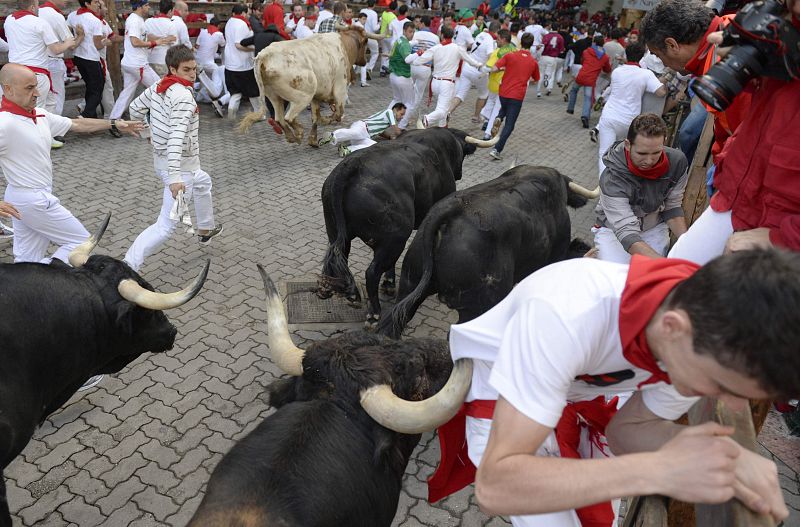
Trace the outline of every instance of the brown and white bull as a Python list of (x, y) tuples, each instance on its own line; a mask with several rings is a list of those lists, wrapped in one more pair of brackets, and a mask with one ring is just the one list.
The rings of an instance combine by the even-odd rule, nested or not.
[[(287, 141), (300, 143), (304, 135), (304, 127), (296, 120), (300, 113), (311, 105), (312, 125), (308, 140), (309, 145), (318, 146), (317, 129), (318, 123), (325, 124), (342, 119), (353, 65), (364, 66), (366, 62), (365, 54), (367, 38), (381, 38), (377, 35), (367, 33), (360, 27), (342, 26), (337, 32), (318, 34), (305, 39), (277, 42), (262, 50), (255, 59), (255, 73), (262, 99), (267, 96), (275, 109), (275, 119), (284, 130)], [(244, 133), (257, 121), (266, 117), (266, 106), (263, 102), (260, 111), (253, 112), (244, 117), (239, 127)], [(323, 102), (331, 105), (333, 112), (331, 117), (321, 117), (319, 105)]]

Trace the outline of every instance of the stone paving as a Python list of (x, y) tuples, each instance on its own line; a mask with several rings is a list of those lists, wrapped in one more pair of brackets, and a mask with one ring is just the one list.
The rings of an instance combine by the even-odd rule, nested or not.
[[(264, 296), (255, 263), (262, 263), (275, 281), (315, 279), (327, 242), (319, 196), (323, 180), (339, 160), (333, 147), (317, 149), (287, 144), (262, 122), (244, 137), (203, 105), (201, 121), (202, 165), (213, 177), (216, 218), (225, 225), (225, 233), (205, 248), (182, 231), (146, 263), (142, 275), (161, 291), (176, 290), (192, 279), (208, 257), (212, 262), (210, 276), (198, 299), (168, 314), (180, 331), (174, 349), (161, 355), (145, 355), (115, 376), (107, 376), (98, 387), (74, 396), (68, 404), (47, 419), (22, 454), (5, 470), (9, 501), (16, 526), (110, 526), (185, 525), (199, 503), (211, 471), (231, 445), (255, 427), (270, 412), (263, 397), (264, 387), (280, 375), (266, 351)], [(121, 258), (137, 234), (155, 219), (160, 206), (161, 184), (153, 175), (149, 143), (131, 138), (115, 140), (105, 133), (91, 136), (69, 136), (66, 148), (53, 153), (56, 194), (92, 232), (106, 210), (113, 212), (112, 222), (97, 252)], [(502, 162), (491, 161), (485, 149), (465, 160), (462, 188), (497, 177), (512, 161), (556, 167), (588, 187), (596, 185), (596, 153), (577, 117), (567, 115), (559, 95), (537, 99), (532, 88)], [(406, 527), (425, 525), (498, 526), (508, 522), (482, 515), (469, 488), (433, 506), (427, 503), (425, 481), (438, 461), (438, 444), (432, 434), (426, 434), (408, 467), (395, 525)], [(383, 107), (391, 98), (387, 80), (376, 78), (368, 88), (352, 87), (344, 123), (366, 116)], [(444, 336), (455, 315), (430, 297), (417, 314), (406, 334)], [(800, 526), (800, 484), (796, 473), (780, 462), (782, 487), (794, 514), (786, 525)], [(590, 206), (572, 212), (574, 234), (589, 240), (593, 214)], [(350, 263), (355, 275), (362, 278), (371, 253), (359, 240), (354, 242)], [(479, 133), (469, 121), (475, 91), (455, 114), (451, 125)], [(329, 336), (333, 332), (296, 331), (298, 345)], [(0, 246), (0, 262), (12, 261), (8, 246)]]

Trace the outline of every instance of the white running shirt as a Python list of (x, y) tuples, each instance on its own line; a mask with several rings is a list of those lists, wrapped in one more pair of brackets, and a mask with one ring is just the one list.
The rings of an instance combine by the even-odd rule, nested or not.
[(35, 124), (32, 119), (7, 112), (0, 112), (0, 166), (9, 186), (30, 189), (52, 189), (52, 164), (50, 155), (53, 136), (64, 136), (72, 126), (71, 119), (50, 113), (41, 108), (35, 108), (37, 119)]
[(654, 93), (663, 85), (653, 72), (635, 65), (624, 64), (613, 70), (611, 74), (611, 93), (602, 111), (602, 116), (612, 120), (626, 122), (632, 121), (641, 111), (642, 98), (645, 92)]
[(49, 53), (48, 46), (59, 42), (50, 25), (44, 20), (36, 16), (27, 15), (17, 19), (9, 14), (4, 23), (4, 28), (9, 47), (8, 62), (47, 69), (49, 65)]
[(224, 36), (226, 42), (224, 52), (224, 63), (225, 69), (232, 71), (246, 71), (254, 69), (254, 53), (251, 51), (242, 51), (236, 48), (236, 44), (249, 37), (253, 36), (253, 32), (244, 21), (236, 18), (229, 18), (226, 24)]
[(146, 41), (145, 23), (141, 16), (135, 13), (131, 13), (128, 17), (125, 24), (124, 55), (121, 61), (121, 66), (141, 68), (148, 64), (148, 54), (149, 48), (139, 47), (134, 47), (130, 41), (131, 37), (135, 37), (143, 41)]

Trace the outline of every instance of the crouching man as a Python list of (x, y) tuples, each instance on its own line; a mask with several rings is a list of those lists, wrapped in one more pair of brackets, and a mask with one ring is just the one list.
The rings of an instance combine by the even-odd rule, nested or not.
[[(471, 359), (474, 365), (466, 403), (458, 417), (440, 429), (443, 463), (428, 485), (434, 500), (469, 483), (469, 466), (458, 464), (467, 459), (478, 466), (476, 498), (488, 514), (511, 515), (512, 525), (549, 527), (612, 526), (617, 515), (610, 502), (624, 496), (659, 494), (690, 502), (720, 503), (736, 497), (747, 506), (778, 521), (788, 516), (774, 463), (738, 445), (729, 436), (733, 429), (712, 423), (689, 427), (673, 423), (701, 396), (716, 397), (737, 410), (747, 408), (747, 398), (796, 397), (800, 391), (797, 306), (800, 301), (800, 254), (774, 250), (753, 250), (722, 256), (703, 267), (684, 260), (634, 256), (629, 266), (586, 258), (555, 263), (527, 277), (499, 304), (480, 317), (451, 327), (450, 344), (453, 360)], [(629, 390), (634, 394), (617, 410), (614, 395)], [(458, 454), (466, 435), (467, 449)]]
[(193, 199), (196, 213), (199, 242), (205, 244), (222, 231), (222, 225), (215, 225), (211, 193), (212, 185), (210, 177), (199, 165), (199, 112), (192, 91), (197, 73), (197, 64), (192, 51), (181, 44), (168, 49), (165, 60), (170, 73), (143, 92), (130, 106), (130, 113), (135, 119), (148, 120), (151, 132), (155, 171), (164, 184), (162, 208), (158, 219), (138, 236), (123, 258), (137, 272), (146, 258), (164, 244), (184, 217), (188, 218), (187, 204)]
[[(329, 143), (337, 145), (340, 156), (344, 157), (352, 152), (368, 147), (377, 142), (371, 138), (380, 135), (393, 139), (402, 132), (397, 125), (403, 118), (406, 112), (406, 105), (400, 102), (394, 104), (390, 109), (381, 111), (362, 120), (355, 121), (349, 128), (338, 129), (329, 133), (318, 142), (320, 146)], [(349, 146), (344, 143), (349, 142)]]
[(688, 178), (688, 163), (684, 154), (679, 150), (664, 146), (667, 128), (662, 118), (654, 114), (644, 114), (636, 117), (630, 124), (626, 139), (613, 144), (603, 157), (605, 168), (600, 177), (601, 197), (595, 211), (597, 215), (597, 223), (592, 230), (595, 235), (595, 245), (600, 259), (628, 264), (633, 253), (654, 257), (665, 256), (669, 243), (669, 230), (678, 238), (687, 231), (682, 202)]

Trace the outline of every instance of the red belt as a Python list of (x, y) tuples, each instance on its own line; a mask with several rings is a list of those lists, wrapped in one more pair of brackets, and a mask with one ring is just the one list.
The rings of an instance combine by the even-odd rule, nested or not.
[(102, 58), (100, 58), (100, 62), (103, 74), (104, 81), (105, 81), (107, 70), (107, 66), (106, 61)]
[(51, 75), (48, 69), (38, 67), (30, 66), (26, 66), (35, 73), (45, 75), (47, 76), (49, 83), (49, 92), (56, 93), (53, 88)]
[[(492, 419), (496, 400), (476, 400), (464, 404), (454, 418), (440, 427), (438, 433), (440, 443), (441, 461), (433, 475), (428, 480), (429, 495), (427, 500), (432, 503), (442, 499), (474, 482), (476, 472), (476, 468), (469, 459), (466, 438), (466, 417)], [(591, 401), (568, 402), (555, 429), (556, 439), (563, 458), (580, 458), (578, 451), (582, 427), (587, 427), (592, 445), (604, 449), (599, 441), (608, 423), (616, 412), (617, 397), (608, 402), (601, 396)], [(609, 501), (575, 509), (583, 527), (610, 527), (614, 520), (614, 513)]]
[(447, 78), (434, 77), (432, 76), (429, 82), (429, 90), (427, 105), (428, 107), (431, 104), (433, 95), (432, 92), (432, 81), (435, 80), (446, 81), (451, 82), (455, 84), (455, 80)]

